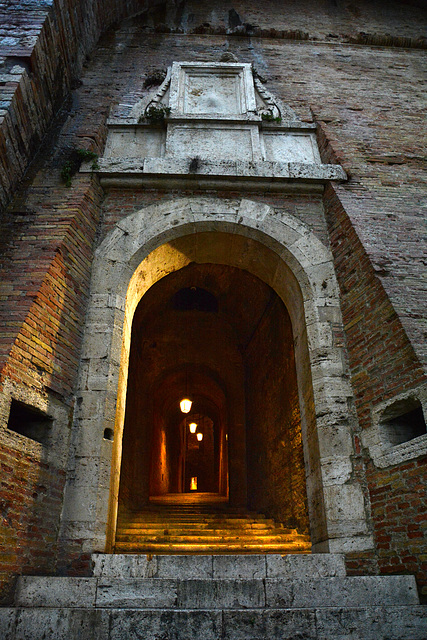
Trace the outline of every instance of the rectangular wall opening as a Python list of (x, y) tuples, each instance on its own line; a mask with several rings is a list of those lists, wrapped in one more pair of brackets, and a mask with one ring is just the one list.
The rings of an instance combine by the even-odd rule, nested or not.
[(12, 431), (42, 444), (47, 444), (53, 421), (53, 419), (41, 410), (16, 400), (12, 398), (8, 423), (8, 428)]

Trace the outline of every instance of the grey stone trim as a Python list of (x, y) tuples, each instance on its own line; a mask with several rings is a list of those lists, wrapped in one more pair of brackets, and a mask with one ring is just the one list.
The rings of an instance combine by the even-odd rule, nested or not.
[[(347, 179), (345, 171), (338, 165), (291, 162), (275, 162), (265, 161), (261, 162), (237, 160), (227, 160), (217, 161), (199, 160), (196, 174), (191, 171), (192, 158), (167, 158), (99, 158), (97, 172), (105, 186), (109, 186), (110, 181), (123, 176), (140, 178), (144, 177), (163, 176), (169, 181), (173, 176), (185, 177), (187, 182), (200, 182), (200, 177), (204, 178), (209, 177), (209, 181), (219, 177), (233, 177), (233, 189), (240, 189), (240, 182), (255, 183), (257, 188), (265, 182), (275, 181), (282, 186), (288, 181), (315, 182), (324, 183), (331, 180), (343, 181)], [(91, 165), (87, 163), (80, 170), (85, 173), (93, 173)], [(132, 182), (122, 184), (132, 186)]]

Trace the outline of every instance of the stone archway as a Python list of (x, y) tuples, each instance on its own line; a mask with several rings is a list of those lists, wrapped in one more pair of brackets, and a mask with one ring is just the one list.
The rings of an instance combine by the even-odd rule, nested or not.
[[(108, 549), (114, 539), (132, 319), (138, 304), (145, 292), (158, 280), (192, 262), (222, 264), (245, 269), (271, 286), (285, 304), (292, 322), (306, 473), (308, 503), (313, 550), (335, 552), (370, 548), (373, 542), (368, 534), (361, 487), (353, 476), (350, 419), (347, 407), (351, 392), (340, 347), (334, 344), (332, 329), (341, 319), (338, 294), (331, 256), (327, 248), (302, 224), (283, 213), (279, 219), (271, 207), (247, 200), (224, 201), (213, 198), (188, 198), (148, 207), (120, 221), (97, 250), (93, 270), (90, 304), (82, 357), (79, 402), (76, 418), (74, 449), (79, 466), (67, 488), (63, 525), (68, 538), (83, 537), (85, 551)], [(89, 463), (95, 470), (89, 484), (81, 470)], [(107, 430), (114, 430), (114, 443), (103, 437)], [(85, 498), (86, 510), (81, 509), (81, 495)]]
[[(301, 438), (300, 415), (291, 322), (283, 302), (273, 289), (248, 271), (221, 264), (192, 262), (162, 278), (145, 293), (138, 305), (133, 318), (120, 475), (119, 510), (128, 515), (141, 510), (146, 512), (149, 505), (169, 495), (169, 503), (190, 505), (193, 495), (197, 503), (222, 496), (229, 507), (261, 513), (305, 535), (308, 531), (304, 465)], [(190, 412), (184, 416), (178, 402), (187, 395), (193, 400)], [(203, 437), (200, 445), (188, 427), (191, 423)], [(215, 234), (206, 233), (203, 240), (216, 242)], [(195, 479), (191, 494), (189, 486), (190, 475)]]

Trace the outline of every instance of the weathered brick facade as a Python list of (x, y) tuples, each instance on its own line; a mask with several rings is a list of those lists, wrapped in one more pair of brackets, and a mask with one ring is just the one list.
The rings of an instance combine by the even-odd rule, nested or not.
[[(425, 26), (427, 14), (421, 2), (342, 3), (288, 2), (285, 13), (282, 2), (215, 2), (212, 9), (192, 3), (109, 2), (0, 2), (1, 33), (0, 176), (2, 215), (1, 230), (0, 367), (4, 400), (0, 406), (0, 545), (2, 549), (1, 583), (5, 600), (16, 574), (88, 571), (89, 550), (58, 548), (67, 460), (73, 453), (72, 427), (77, 379), (94, 250), (118, 221), (146, 206), (183, 197), (204, 195), (202, 191), (102, 187), (96, 175), (75, 174), (68, 188), (60, 176), (66, 162), (74, 162), (76, 148), (103, 154), (109, 114), (127, 118), (132, 106), (147, 93), (143, 79), (176, 61), (218, 61), (222, 52), (232, 52), (239, 61), (253, 63), (268, 88), (304, 120), (318, 123), (317, 135), (323, 162), (340, 163), (350, 178), (345, 183), (325, 186), (324, 194), (252, 192), (250, 198), (302, 221), (332, 253), (339, 287), (344, 334), (336, 327), (336, 341), (346, 345), (354, 398), (348, 410), (358, 416), (353, 429), (354, 465), (364, 490), (366, 515), (375, 544), (374, 549), (347, 555), (348, 569), (355, 573), (415, 573), (421, 593), (427, 596), (426, 456), (416, 452), (403, 460), (377, 465), (363, 434), (375, 426), (375, 411), (425, 384), (426, 340), (425, 218), (422, 210), (425, 185), (422, 132), (424, 103), (420, 86), (425, 60)], [(46, 453), (45, 446), (7, 429), (11, 398), (45, 410), (54, 402), (63, 410), (62, 459)], [(222, 200), (241, 197), (238, 191), (209, 192)]]

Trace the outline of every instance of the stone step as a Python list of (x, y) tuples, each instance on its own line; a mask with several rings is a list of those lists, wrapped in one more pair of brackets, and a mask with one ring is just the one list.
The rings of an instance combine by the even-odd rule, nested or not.
[(219, 579), (207, 578), (203, 579), (152, 578), (56, 577), (22, 576), (18, 579), (15, 596), (16, 607), (113, 608), (150, 609), (236, 609), (344, 607), (414, 605), (419, 603), (414, 576), (362, 576), (288, 580), (283, 578), (243, 579)]
[(145, 511), (175, 511), (179, 512), (192, 511), (196, 511), (203, 512), (203, 511), (223, 513), (242, 513), (252, 515), (256, 517), (263, 513), (249, 509), (243, 506), (230, 505), (227, 501), (217, 502), (198, 502), (194, 500), (194, 496), (191, 496), (192, 500), (187, 502), (153, 502), (151, 499), (149, 503), (137, 508), (128, 508), (123, 505), (119, 506), (121, 510), (126, 513)]
[(231, 512), (226, 505), (221, 505), (221, 512), (211, 510), (213, 505), (205, 504), (201, 510), (194, 504), (181, 505), (158, 505), (155, 510), (151, 506), (135, 512), (122, 511), (119, 516), (115, 540), (115, 553), (138, 553), (169, 554), (194, 553), (198, 554), (245, 553), (305, 553), (310, 551), (310, 540), (308, 536), (300, 536), (296, 530), (284, 527), (262, 514), (256, 514), (242, 510)]
[(169, 514), (157, 517), (152, 517), (150, 513), (146, 516), (140, 515), (132, 517), (127, 517), (121, 516), (118, 520), (118, 524), (130, 523), (143, 524), (148, 523), (159, 524), (163, 523), (190, 524), (200, 525), (204, 524), (209, 526), (213, 525), (230, 526), (240, 526), (257, 525), (270, 527), (279, 525), (273, 519), (261, 518), (244, 518), (240, 517), (232, 518), (219, 517), (193, 514), (185, 516), (179, 516), (173, 517)]
[(235, 555), (168, 555), (92, 554), (93, 575), (99, 577), (151, 577), (187, 579), (204, 577), (217, 579), (222, 578), (242, 579), (265, 578), (282, 578), (293, 579), (331, 577), (342, 577), (346, 575), (344, 556), (340, 554), (305, 554), (301, 555), (255, 554), (249, 556)]
[(162, 531), (166, 529), (173, 531), (192, 531), (196, 532), (223, 531), (223, 530), (248, 532), (252, 533), (272, 531), (288, 534), (293, 534), (298, 532), (294, 529), (277, 526), (271, 527), (257, 523), (252, 524), (238, 525), (234, 524), (223, 526), (219, 523), (205, 524), (207, 523), (172, 523), (163, 521), (158, 523), (148, 522), (146, 523), (142, 522), (138, 523), (128, 522), (123, 522), (119, 523), (117, 529), (122, 531), (129, 530), (154, 531)]
[(85, 578), (28, 576), (19, 578), (15, 598), (16, 607), (0, 608), (0, 640), (297, 640), (427, 640), (427, 607), (420, 606), (413, 576), (345, 576), (344, 556), (330, 554), (226, 556), (199, 555), (119, 555), (93, 554), (93, 576)]
[(155, 533), (151, 534), (143, 530), (119, 530), (116, 535), (116, 542), (122, 542), (143, 541), (155, 543), (172, 539), (175, 543), (184, 542), (190, 544), (215, 544), (218, 542), (237, 542), (241, 544), (259, 544), (263, 542), (273, 544), (274, 542), (287, 544), (297, 540), (309, 542), (309, 538), (295, 534), (290, 534), (266, 532), (256, 534), (252, 534), (237, 532), (234, 535), (224, 531), (216, 533), (211, 531), (182, 533), (177, 531), (168, 531), (162, 530)]
[(216, 609), (186, 610), (139, 609), (25, 608), (0, 608), (0, 639), (5, 640), (163, 640), (385, 640), (427, 640), (427, 607), (415, 606), (381, 606), (341, 608), (334, 607), (322, 608), (269, 609), (221, 610)]
[(250, 518), (236, 517), (232, 518), (228, 517), (220, 517), (210, 514), (209, 518), (206, 514), (189, 514), (185, 516), (171, 516), (170, 514), (158, 515), (153, 516), (152, 514), (145, 514), (147, 515), (142, 514), (125, 516), (121, 516), (118, 520), (120, 522), (148, 522), (159, 523), (167, 521), (170, 522), (197, 522), (210, 524), (211, 523), (226, 523), (240, 525), (255, 524), (259, 524), (264, 526), (268, 526), (276, 524), (274, 520), (270, 518)]
[(391, 606), (338, 608), (334, 607), (322, 608), (219, 610), (208, 609), (202, 610), (118, 609), (5, 608), (0, 610), (0, 639), (5, 640), (155, 640), (385, 640), (427, 640), (427, 611), (425, 606), (410, 606)]
[(309, 553), (311, 549), (311, 544), (306, 542), (297, 540), (291, 543), (273, 544), (264, 543), (264, 541), (255, 543), (217, 542), (211, 544), (179, 542), (149, 543), (135, 541), (131, 542), (116, 542), (115, 547), (115, 552), (120, 553), (140, 553), (167, 554), (174, 553), (178, 554), (189, 553), (209, 554), (216, 553), (254, 553), (259, 554), (260, 552), (282, 554), (299, 553)]

